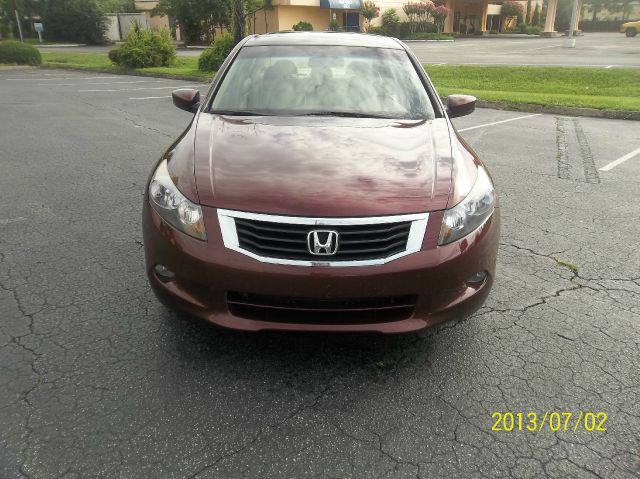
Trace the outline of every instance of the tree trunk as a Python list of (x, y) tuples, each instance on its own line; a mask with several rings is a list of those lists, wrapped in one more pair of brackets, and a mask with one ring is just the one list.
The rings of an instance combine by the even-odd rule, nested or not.
[(235, 44), (239, 43), (243, 39), (244, 35), (245, 23), (245, 18), (244, 11), (243, 0), (234, 0), (233, 31)]

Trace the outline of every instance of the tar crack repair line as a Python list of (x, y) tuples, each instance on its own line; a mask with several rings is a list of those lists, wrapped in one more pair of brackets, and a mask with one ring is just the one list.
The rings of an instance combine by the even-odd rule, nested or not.
[(600, 183), (599, 173), (596, 168), (593, 156), (590, 147), (583, 129), (578, 119), (576, 117), (573, 122), (577, 140), (579, 145), (582, 158), (586, 183)]
[(558, 165), (558, 170), (557, 177), (563, 179), (570, 179), (570, 171), (568, 157), (568, 150), (565, 126), (565, 119), (561, 117), (556, 117), (556, 131), (557, 153), (556, 157)]

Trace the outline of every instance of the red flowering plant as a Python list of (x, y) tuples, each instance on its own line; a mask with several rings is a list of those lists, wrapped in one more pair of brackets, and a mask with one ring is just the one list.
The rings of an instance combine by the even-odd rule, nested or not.
[(409, 2), (403, 6), (403, 10), (407, 16), (409, 23), (410, 32), (414, 34), (416, 30), (425, 30), (424, 26), (428, 22), (431, 15), (431, 12), (434, 7), (434, 3), (430, 0), (423, 0), (419, 2)]
[(432, 15), (434, 19), (434, 23), (436, 24), (438, 32), (442, 33), (444, 29), (444, 23), (447, 16), (451, 13), (451, 9), (450, 9), (444, 5), (436, 6), (432, 12)]
[(380, 16), (380, 8), (371, 0), (366, 0), (361, 6), (360, 13), (365, 20), (364, 30), (367, 32), (371, 29), (371, 21), (375, 18)]

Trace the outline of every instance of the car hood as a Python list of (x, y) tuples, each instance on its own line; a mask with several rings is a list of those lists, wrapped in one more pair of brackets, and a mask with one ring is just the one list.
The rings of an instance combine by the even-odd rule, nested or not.
[(369, 216), (422, 212), (445, 209), (450, 192), (452, 175), (451, 142), (447, 119), (412, 121), (323, 117), (233, 117), (201, 113), (198, 119), (194, 148), (195, 176), (198, 197), (201, 204), (227, 209), (278, 214), (325, 217), (340, 216)]

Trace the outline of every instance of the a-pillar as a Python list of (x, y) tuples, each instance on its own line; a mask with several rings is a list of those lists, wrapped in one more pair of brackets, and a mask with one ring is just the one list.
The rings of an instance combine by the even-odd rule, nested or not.
[(545, 24), (543, 34), (550, 36), (555, 33), (555, 21), (557, 6), (557, 0), (548, 0), (547, 10), (546, 15)]
[(447, 0), (446, 3), (447, 8), (449, 8), (450, 12), (446, 18), (444, 24), (444, 29), (443, 29), (445, 33), (453, 33), (453, 24), (454, 20), (455, 4), (456, 0)]
[(489, 0), (483, 0), (483, 3), (481, 19), (480, 31), (483, 35), (487, 33), (487, 26), (488, 8), (488, 4)]

